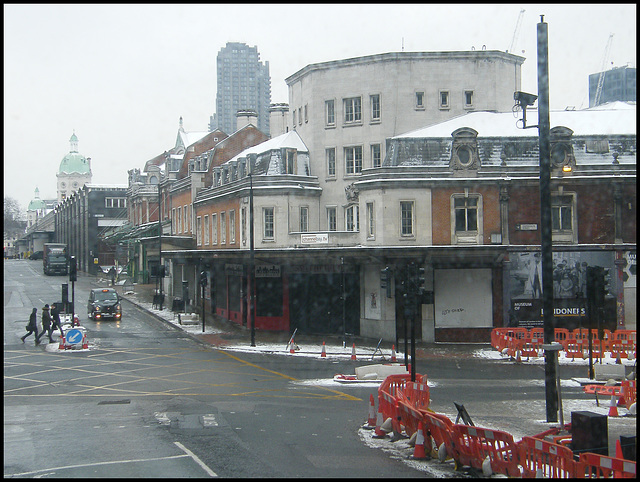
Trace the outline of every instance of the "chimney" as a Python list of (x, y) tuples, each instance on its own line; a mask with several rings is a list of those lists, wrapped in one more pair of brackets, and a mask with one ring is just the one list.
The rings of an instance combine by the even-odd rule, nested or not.
[(241, 110), (237, 111), (236, 118), (236, 132), (251, 123), (255, 128), (257, 125), (258, 115), (256, 111), (247, 109), (248, 110)]
[(289, 109), (289, 105), (286, 103), (278, 103), (276, 104), (271, 104), (269, 109), (270, 115), (270, 135), (272, 139), (287, 132), (287, 121)]

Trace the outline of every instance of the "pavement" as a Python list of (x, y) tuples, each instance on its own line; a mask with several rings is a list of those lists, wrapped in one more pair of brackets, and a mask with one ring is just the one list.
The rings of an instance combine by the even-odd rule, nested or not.
[[(130, 286), (116, 285), (116, 289), (122, 297), (175, 328), (182, 330), (200, 342), (220, 349), (287, 356), (291, 356), (289, 343), (290, 333), (263, 331), (255, 331), (255, 346), (250, 346), (251, 334), (248, 328), (207, 313), (203, 328), (200, 312), (193, 315), (175, 313), (165, 307), (162, 312), (152, 305), (155, 284)], [(295, 356), (319, 357), (324, 343), (327, 358), (351, 359), (355, 345), (358, 361), (369, 360), (373, 363), (389, 363), (392, 353), (391, 342), (382, 342), (378, 351), (378, 340), (350, 335), (304, 335), (295, 338)], [(496, 426), (496, 418), (471, 415), (476, 425), (505, 431), (512, 434), (516, 441), (524, 436), (537, 434), (560, 425), (533, 418), (532, 414), (545, 414), (545, 400), (508, 406), (509, 418), (505, 417), (504, 426)], [(432, 343), (416, 342), (416, 359), (435, 359), (444, 357), (461, 358), (474, 357), (510, 361), (493, 349), (489, 343)], [(621, 435), (634, 435), (637, 431), (637, 421), (635, 413), (622, 406), (618, 408), (620, 417), (608, 417), (609, 445), (609, 455), (614, 456), (617, 441)], [(572, 411), (588, 411), (601, 415), (609, 415), (610, 403), (602, 397), (597, 405), (592, 395), (580, 400), (574, 399), (563, 401), (564, 423), (570, 423)], [(365, 430), (361, 435), (362, 440), (371, 446), (385, 450), (402, 450), (403, 444), (374, 441)], [(562, 387), (579, 387), (594, 381), (587, 379), (561, 379)], [(306, 380), (299, 383), (323, 384), (340, 389), (346, 385), (335, 380)], [(559, 358), (559, 364), (588, 364), (588, 360), (578, 360), (564, 359), (562, 354)], [(627, 375), (635, 370), (635, 360), (622, 360)], [(521, 362), (544, 365), (544, 356)], [(97, 279), (92, 283), (97, 287), (110, 285), (107, 279)], [(445, 414), (454, 422), (457, 414), (451, 403), (453, 411)], [(401, 363), (404, 359), (399, 346), (396, 360)], [(429, 380), (432, 397), (437, 385)], [(380, 382), (368, 382), (374, 392)], [(615, 364), (616, 360), (605, 360), (605, 364)], [(487, 413), (496, 412), (493, 406)], [(363, 412), (363, 422), (367, 414)]]

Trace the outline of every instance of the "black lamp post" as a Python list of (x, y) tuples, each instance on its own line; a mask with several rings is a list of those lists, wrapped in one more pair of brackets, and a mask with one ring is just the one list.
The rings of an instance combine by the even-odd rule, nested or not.
[(250, 286), (249, 291), (249, 297), (251, 329), (251, 342), (250, 346), (255, 347), (255, 305), (254, 301), (255, 283), (255, 269), (254, 226), (254, 206), (252, 178), (252, 171), (249, 172), (250, 188), (250, 205), (249, 209), (250, 213), (250, 254), (249, 275), (248, 277)]

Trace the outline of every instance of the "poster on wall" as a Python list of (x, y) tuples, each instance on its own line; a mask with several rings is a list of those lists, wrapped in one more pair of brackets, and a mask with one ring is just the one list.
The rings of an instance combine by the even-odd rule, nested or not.
[[(587, 327), (590, 323), (586, 293), (586, 285), (587, 267), (598, 266), (605, 268), (614, 268), (614, 251), (559, 251), (552, 253), (553, 265), (553, 301), (556, 327), (572, 330), (579, 327)], [(537, 251), (510, 253), (509, 293), (510, 301), (509, 326), (530, 328), (543, 327), (543, 298), (541, 253)], [(605, 312), (604, 319), (609, 330), (616, 327), (616, 301), (615, 278), (612, 289), (605, 295)]]

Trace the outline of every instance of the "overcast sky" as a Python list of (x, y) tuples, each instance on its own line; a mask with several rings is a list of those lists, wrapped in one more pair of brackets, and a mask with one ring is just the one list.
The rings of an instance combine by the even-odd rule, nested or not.
[(127, 184), (127, 169), (143, 168), (146, 161), (174, 146), (181, 115), (187, 131), (207, 131), (209, 118), (215, 111), (217, 53), (229, 40), (257, 46), (261, 61), (269, 61), (273, 103), (288, 102), (288, 90), (284, 79), (311, 63), (396, 51), (443, 51), (510, 49), (520, 10), (525, 10), (513, 52), (524, 56), (522, 90), (537, 94), (536, 25), (544, 13), (549, 32), (550, 108), (588, 107), (588, 75), (601, 70), (610, 33), (614, 34), (606, 66), (636, 66), (636, 4), (589, 4), (549, 5), (530, 4), (444, 5), (399, 4), (313, 5), (223, 5), (4, 5), (4, 195), (15, 198), (25, 210), (37, 186), (43, 199), (56, 198), (56, 171), (70, 148), (69, 140), (74, 130), (79, 140), (79, 152), (92, 160), (93, 184)]

